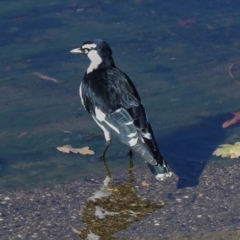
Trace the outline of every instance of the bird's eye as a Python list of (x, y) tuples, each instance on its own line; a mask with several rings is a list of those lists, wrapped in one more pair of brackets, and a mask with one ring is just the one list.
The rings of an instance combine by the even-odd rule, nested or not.
[(84, 53), (87, 54), (88, 54), (89, 50), (88, 49), (84, 49)]

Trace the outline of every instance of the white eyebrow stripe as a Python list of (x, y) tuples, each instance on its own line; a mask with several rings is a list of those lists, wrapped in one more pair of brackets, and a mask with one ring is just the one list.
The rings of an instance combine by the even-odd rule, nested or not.
[(85, 48), (89, 49), (96, 48), (97, 45), (95, 44), (85, 44), (81, 47), (84, 49)]

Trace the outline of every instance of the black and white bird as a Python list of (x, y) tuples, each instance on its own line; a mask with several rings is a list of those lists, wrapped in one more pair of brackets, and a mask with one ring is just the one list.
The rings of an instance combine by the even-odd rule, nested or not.
[(115, 66), (112, 56), (112, 50), (106, 42), (100, 39), (92, 39), (84, 42), (81, 47), (71, 50), (71, 53), (80, 53), (88, 57), (91, 62), (80, 85), (79, 91), (82, 104), (87, 111), (103, 131), (106, 141), (106, 145), (102, 154), (103, 159), (111, 142), (111, 135), (116, 136), (120, 141), (128, 146), (130, 150), (142, 158), (147, 164), (152, 172), (158, 180), (162, 180), (173, 175), (166, 162), (161, 155), (159, 150), (150, 124), (138, 93), (134, 85), (128, 76)]

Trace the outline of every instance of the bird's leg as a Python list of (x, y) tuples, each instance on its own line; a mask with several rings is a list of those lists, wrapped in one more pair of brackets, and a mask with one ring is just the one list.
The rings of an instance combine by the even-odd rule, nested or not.
[(131, 160), (132, 158), (133, 153), (131, 149), (128, 151), (128, 154), (130, 158)]
[(131, 157), (130, 156), (129, 163), (129, 182), (132, 183), (133, 183), (134, 178), (133, 171), (133, 166), (134, 168), (133, 162)]
[(106, 141), (106, 144), (102, 154), (100, 157), (101, 159), (105, 159), (105, 156), (108, 149), (111, 143), (111, 140), (107, 140), (109, 141)]
[(106, 173), (106, 174), (110, 179), (111, 177), (111, 175), (107, 164), (105, 160), (105, 158), (103, 158), (103, 162)]
[(130, 158), (129, 163), (129, 174), (133, 169), (134, 165), (133, 164), (132, 158)]

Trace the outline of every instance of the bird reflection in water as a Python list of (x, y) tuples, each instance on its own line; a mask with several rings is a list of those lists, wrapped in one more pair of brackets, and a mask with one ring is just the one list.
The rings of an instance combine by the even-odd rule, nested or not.
[(105, 240), (112, 239), (112, 235), (121, 230), (124, 230), (134, 222), (141, 220), (146, 214), (152, 213), (162, 207), (166, 203), (163, 201), (152, 202), (147, 199), (142, 199), (138, 196), (136, 188), (134, 187), (133, 178), (133, 163), (130, 158), (129, 171), (129, 177), (128, 181), (115, 184), (113, 186), (109, 186), (111, 181), (110, 173), (105, 161), (104, 163), (107, 174), (102, 186), (87, 200), (80, 212), (81, 217), (86, 229), (73, 228), (73, 231), (78, 234), (81, 239), (94, 240)]

